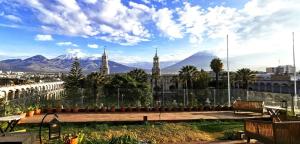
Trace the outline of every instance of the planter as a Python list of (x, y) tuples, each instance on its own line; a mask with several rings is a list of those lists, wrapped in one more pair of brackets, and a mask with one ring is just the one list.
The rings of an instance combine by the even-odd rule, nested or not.
[(34, 114), (37, 115), (41, 114), (41, 109), (35, 109), (35, 110)]
[(125, 107), (122, 106), (120, 109), (121, 112), (125, 112), (125, 110), (126, 112)]
[(79, 112), (79, 108), (75, 107), (77, 108), (74, 108), (72, 109), (74, 113), (75, 113)]
[(179, 111), (184, 111), (186, 109), (183, 107), (178, 108), (181, 110)]
[(127, 110), (128, 112), (132, 112), (132, 110), (133, 112), (132, 107), (128, 107)]
[(34, 110), (30, 111), (28, 111), (27, 114), (28, 117), (33, 117), (34, 113)]
[(106, 107), (102, 107), (101, 110), (101, 112), (106, 112)]
[(56, 112), (59, 113), (63, 112), (62, 111), (62, 109), (60, 108), (56, 108)]
[(149, 112), (149, 108), (147, 107), (145, 107), (144, 110), (145, 112)]
[(165, 108), (163, 107), (161, 107), (160, 110), (161, 112), (165, 112)]
[(72, 137), (69, 141), (69, 142), (66, 143), (69, 144), (78, 144), (78, 136), (74, 136), (76, 137)]
[(155, 107), (154, 110), (155, 112), (159, 112), (159, 107)]
[(136, 107), (136, 111), (139, 112), (141, 111), (141, 108), (140, 107)]
[(198, 107), (195, 106), (195, 108), (194, 106), (192, 110), (194, 111), (198, 111)]
[(210, 111), (211, 109), (211, 107), (209, 106), (204, 106), (203, 110), (206, 111)]
[(71, 112), (71, 109), (69, 108), (67, 108), (63, 110), (66, 112), (69, 113)]
[(48, 113), (53, 113), (53, 109), (51, 108), (47, 108), (46, 111)]
[(115, 106), (113, 106), (110, 108), (110, 112), (115, 112)]
[(203, 106), (199, 106), (198, 109), (198, 111), (203, 111)]

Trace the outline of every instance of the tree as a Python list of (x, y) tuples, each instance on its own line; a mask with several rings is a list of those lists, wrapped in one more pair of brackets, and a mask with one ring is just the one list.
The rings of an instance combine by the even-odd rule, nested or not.
[(210, 78), (208, 73), (201, 69), (200, 71), (196, 71), (194, 74), (193, 79), (193, 84), (194, 88), (199, 89), (204, 89), (208, 88), (208, 83), (209, 85)]
[(128, 73), (129, 76), (137, 81), (142, 83), (146, 83), (148, 78), (148, 76), (146, 72), (142, 69), (135, 69), (131, 71)]
[(210, 66), (211, 68), (215, 74), (216, 80), (216, 89), (219, 89), (219, 74), (222, 70), (223, 69), (223, 65), (222, 61), (218, 58), (215, 58), (211, 61)]
[(92, 99), (97, 103), (99, 99), (99, 95), (101, 86), (103, 86), (105, 82), (105, 76), (98, 72), (92, 72), (91, 74), (87, 75), (86, 79), (85, 80), (85, 88), (87, 92), (88, 93), (89, 93), (88, 95), (92, 96)]
[(194, 66), (188, 65), (183, 67), (182, 67), (180, 71), (179, 70), (179, 75), (180, 79), (186, 82), (186, 88), (190, 89), (191, 87), (192, 89), (192, 79), (195, 73), (196, 71), (197, 73), (197, 68)]
[(255, 76), (254, 74), (255, 74), (254, 72), (247, 68), (241, 68), (243, 69), (239, 69), (236, 73), (235, 79), (238, 81), (241, 81), (242, 85), (242, 88), (247, 89), (248, 89), (248, 85), (249, 81), (250, 81), (254, 80)]
[(150, 104), (152, 100), (151, 90), (150, 87), (149, 83), (141, 82), (137, 81), (128, 74), (124, 74), (126, 75), (114, 75), (109, 83), (105, 84), (104, 88), (106, 94), (110, 96), (108, 98), (107, 96), (107, 101), (115, 104), (116, 98), (116, 97), (118, 94), (118, 89), (120, 89), (122, 94), (126, 95), (125, 96), (124, 99), (127, 104), (132, 104), (136, 105), (140, 103), (140, 104), (145, 106)]
[(71, 67), (71, 69), (68, 75), (64, 80), (65, 84), (64, 85), (66, 92), (66, 97), (74, 102), (72, 103), (75, 104), (76, 104), (76, 102), (81, 96), (80, 88), (84, 87), (83, 86), (83, 80), (82, 69), (80, 68), (80, 64), (77, 58), (76, 57)]

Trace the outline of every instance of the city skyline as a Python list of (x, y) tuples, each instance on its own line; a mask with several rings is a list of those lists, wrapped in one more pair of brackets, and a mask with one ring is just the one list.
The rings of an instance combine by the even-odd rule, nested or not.
[(49, 1), (14, 1), (0, 0), (0, 39), (4, 42), (0, 44), (0, 58), (24, 58), (39, 54), (43, 55), (50, 59), (63, 54), (74, 54), (80, 57), (93, 56), (101, 57), (105, 45), (107, 48), (109, 59), (120, 63), (151, 62), (157, 47), (161, 61), (179, 61), (197, 52), (202, 51), (209, 52), (224, 59), (226, 55), (226, 34), (229, 34), (229, 50), (230, 60), (238, 61), (240, 66), (253, 68), (258, 67), (275, 66), (279, 64), (292, 64), (292, 37), (291, 32), (295, 31), (295, 42), (296, 56), (300, 55), (297, 42), (299, 38), (297, 36), (300, 30), (297, 26), (300, 22), (300, 7), (296, 0), (273, 0), (261, 1), (253, 0), (231, 1), (227, 0), (207, 1), (203, 0), (197, 1), (187, 1), (177, 0), (172, 2), (163, 0), (146, 0), (124, 1), (117, 0), (105, 1), (90, 0), (80, 1), (58, 1), (50, 3)]

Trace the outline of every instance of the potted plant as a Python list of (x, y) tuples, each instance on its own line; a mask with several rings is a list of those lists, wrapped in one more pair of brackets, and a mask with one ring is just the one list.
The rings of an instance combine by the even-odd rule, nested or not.
[(203, 105), (201, 103), (198, 107), (198, 111), (203, 111)]
[(78, 144), (82, 143), (83, 137), (84, 139), (84, 134), (82, 133), (78, 133), (80, 134), (69, 134), (63, 137), (65, 138), (63, 138), (64, 144)]
[(76, 104), (75, 104), (72, 109), (73, 112), (75, 113), (79, 112), (79, 106)]
[(159, 112), (159, 106), (156, 105), (154, 109), (156, 111), (154, 112)]
[(120, 109), (121, 112), (125, 112), (125, 108), (123, 104)]
[(161, 112), (165, 112), (165, 107), (163, 106), (161, 106), (160, 109)]
[(51, 102), (47, 102), (49, 103), (46, 103), (46, 112), (49, 113), (53, 113), (52, 103)]
[(107, 111), (107, 107), (106, 106), (102, 106), (101, 108), (101, 112), (106, 112)]
[(167, 111), (171, 112), (173, 110), (172, 106), (169, 105), (167, 108)]
[(66, 103), (64, 107), (64, 111), (68, 113), (72, 111), (71, 110), (70, 105)]
[(62, 112), (62, 107), (63, 107), (60, 101), (58, 101), (56, 105), (56, 112), (58, 113)]
[(26, 117), (26, 113), (25, 113), (23, 108), (21, 108), (23, 107), (19, 105), (15, 107), (15, 114), (16, 114), (20, 115), (21, 119), (25, 118)]
[(113, 104), (110, 108), (110, 112), (115, 112), (115, 106)]
[(40, 103), (39, 105), (38, 103), (34, 105), (35, 110), (34, 114), (37, 115), (41, 114), (41, 112)]
[(128, 105), (127, 111), (130, 112), (134, 111), (133, 110), (131, 106), (132, 105)]
[(150, 111), (148, 106), (146, 105), (144, 108), (145, 112), (149, 112)]
[(28, 117), (32, 117), (34, 114), (34, 109), (36, 109), (32, 106), (29, 106), (27, 109), (27, 115)]

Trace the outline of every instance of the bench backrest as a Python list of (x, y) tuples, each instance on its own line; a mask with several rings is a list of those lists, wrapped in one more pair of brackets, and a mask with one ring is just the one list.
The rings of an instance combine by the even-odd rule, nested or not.
[(250, 110), (254, 109), (255, 110), (263, 109), (264, 105), (264, 102), (262, 101), (248, 101), (236, 100), (235, 102), (234, 100), (233, 107), (235, 109)]

